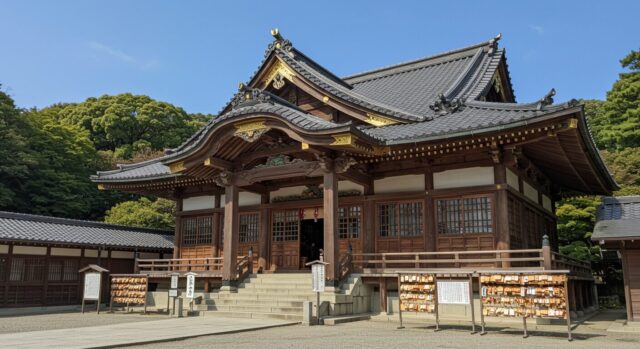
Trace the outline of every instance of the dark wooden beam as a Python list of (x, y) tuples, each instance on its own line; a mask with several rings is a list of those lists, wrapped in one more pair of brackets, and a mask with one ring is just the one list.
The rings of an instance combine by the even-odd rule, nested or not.
[(345, 179), (364, 186), (372, 186), (372, 177), (369, 175), (359, 171), (356, 169), (350, 168), (346, 172), (338, 174), (341, 179)]

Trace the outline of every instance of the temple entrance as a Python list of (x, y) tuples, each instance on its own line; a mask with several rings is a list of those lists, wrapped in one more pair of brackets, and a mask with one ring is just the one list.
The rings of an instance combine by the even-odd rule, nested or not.
[(300, 268), (302, 269), (309, 268), (304, 265), (308, 262), (319, 259), (319, 250), (323, 248), (324, 244), (324, 224), (323, 219), (306, 219), (300, 221)]

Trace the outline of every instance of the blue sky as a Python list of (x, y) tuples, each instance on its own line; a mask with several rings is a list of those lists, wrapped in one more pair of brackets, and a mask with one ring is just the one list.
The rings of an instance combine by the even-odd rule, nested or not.
[(575, 98), (603, 98), (621, 71), (619, 60), (631, 50), (640, 48), (639, 1), (405, 1), (401, 0), (387, 1), (140, 1), (62, 1), (0, 0), (0, 83), (20, 107), (42, 107), (58, 102), (80, 102), (88, 97), (127, 92), (143, 94), (181, 106), (189, 112), (216, 113), (235, 91), (238, 82), (247, 80), (257, 67), (271, 38), (269, 31), (274, 26), (299, 49), (336, 74), (341, 76), (421, 57), (487, 40), (499, 33), (504, 35), (499, 45), (507, 48), (507, 58), (518, 102), (537, 100), (553, 86), (558, 92), (557, 101)]

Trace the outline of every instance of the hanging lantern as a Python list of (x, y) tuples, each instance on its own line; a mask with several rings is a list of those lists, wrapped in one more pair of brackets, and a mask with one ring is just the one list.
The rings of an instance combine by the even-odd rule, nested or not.
[(314, 222), (316, 222), (317, 223), (319, 215), (319, 207), (316, 207), (314, 210)]

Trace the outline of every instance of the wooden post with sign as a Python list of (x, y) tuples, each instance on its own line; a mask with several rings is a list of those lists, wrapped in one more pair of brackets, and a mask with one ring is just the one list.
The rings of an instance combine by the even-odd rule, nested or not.
[(190, 302), (190, 311), (193, 311), (193, 303), (195, 288), (195, 278), (197, 274), (193, 272), (190, 272), (186, 274), (186, 298), (190, 299), (189, 304)]
[(312, 272), (312, 287), (317, 296), (316, 308), (317, 324), (320, 325), (320, 293), (325, 291), (325, 268), (329, 263), (320, 260), (316, 260), (305, 264), (307, 266), (311, 266)]
[[(170, 288), (168, 292), (167, 305), (167, 312), (171, 315), (175, 315), (175, 301), (178, 296), (178, 290), (179, 274), (177, 273), (172, 273), (171, 275), (170, 284)], [(172, 304), (173, 308), (173, 310), (171, 310), (170, 304)]]
[(100, 314), (100, 309), (102, 278), (102, 273), (109, 272), (108, 270), (99, 266), (94, 264), (91, 264), (79, 270), (80, 273), (84, 273), (84, 282), (82, 302), (82, 306), (81, 310), (84, 314), (85, 306), (85, 301), (88, 300), (96, 301), (97, 305), (97, 313)]

